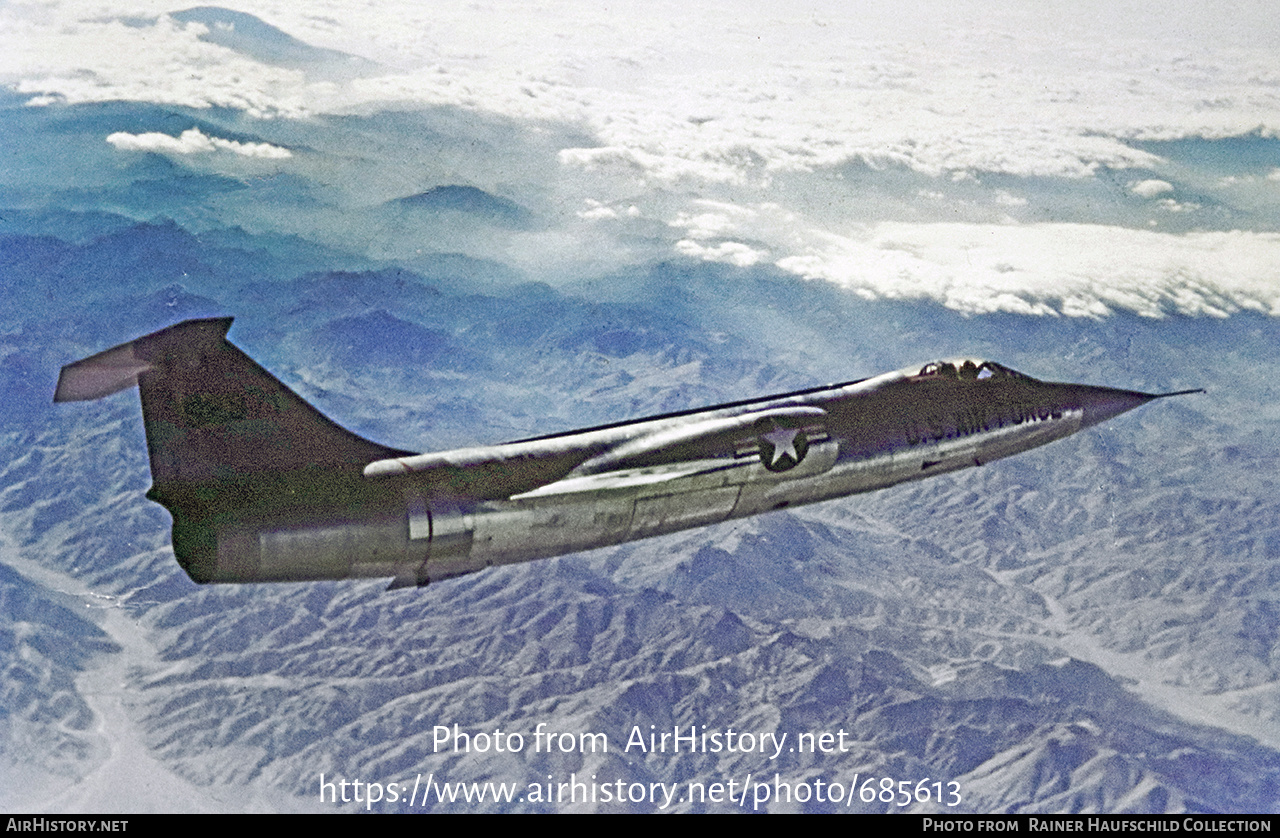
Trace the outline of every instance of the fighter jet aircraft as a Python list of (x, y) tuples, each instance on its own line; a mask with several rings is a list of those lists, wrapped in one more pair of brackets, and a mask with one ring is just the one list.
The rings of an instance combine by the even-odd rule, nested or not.
[(1092, 386), (1043, 382), (987, 360), (938, 361), (852, 382), (488, 446), (421, 454), (389, 448), (359, 437), (333, 423), (227, 340), (232, 318), (186, 321), (63, 367), (54, 401), (92, 400), (135, 385), (139, 386), (153, 482), (147, 496), (172, 513), (174, 555), (191, 578), (200, 583), (393, 577), (391, 588), (425, 584), (498, 565), (551, 557), (871, 490), (981, 464), (1063, 438), (1158, 398), (1202, 391), (1155, 394)]

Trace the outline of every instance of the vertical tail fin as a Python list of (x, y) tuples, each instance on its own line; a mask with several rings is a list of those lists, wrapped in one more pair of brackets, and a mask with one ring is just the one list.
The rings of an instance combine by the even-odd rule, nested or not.
[(63, 367), (54, 401), (93, 400), (137, 384), (140, 390), (153, 482), (149, 496), (176, 512), (167, 499), (184, 493), (184, 487), (243, 484), (257, 476), (314, 474), (318, 471), (358, 474), (367, 462), (405, 454), (361, 438), (332, 422), (225, 339), (233, 318), (191, 319)]
[(167, 508), (173, 516), (173, 549), (179, 563), (196, 582), (345, 577), (353, 557), (341, 536), (323, 556), (298, 556), (286, 549), (263, 558), (259, 543), (260, 530), (298, 523), (339, 509), (358, 516), (362, 504), (378, 506), (379, 497), (369, 495), (361, 471), (368, 462), (410, 454), (375, 444), (336, 425), (226, 340), (232, 318), (189, 320), (113, 348), (62, 368), (54, 401), (93, 400), (136, 385), (140, 391), (153, 483), (147, 496)]

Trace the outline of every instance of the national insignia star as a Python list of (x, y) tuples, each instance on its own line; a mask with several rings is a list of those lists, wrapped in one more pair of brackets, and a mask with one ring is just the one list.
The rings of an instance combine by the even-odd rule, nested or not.
[(797, 462), (801, 459), (795, 447), (795, 440), (799, 432), (797, 429), (787, 429), (779, 427), (761, 436), (773, 447), (770, 466), (776, 466), (784, 456), (789, 456)]

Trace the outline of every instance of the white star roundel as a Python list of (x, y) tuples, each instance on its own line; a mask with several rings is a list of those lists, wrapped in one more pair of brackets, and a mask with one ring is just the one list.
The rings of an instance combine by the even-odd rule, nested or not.
[(803, 460), (808, 448), (808, 439), (802, 430), (783, 428), (773, 424), (772, 429), (760, 432), (758, 438), (761, 461), (764, 466), (771, 471), (780, 472), (793, 468)]

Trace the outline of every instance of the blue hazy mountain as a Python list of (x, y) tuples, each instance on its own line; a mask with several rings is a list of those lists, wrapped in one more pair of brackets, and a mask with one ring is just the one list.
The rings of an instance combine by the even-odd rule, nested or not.
[[(726, 782), (751, 776), (850, 785), (873, 777), (958, 783), (960, 806), (914, 801), (909, 811), (1271, 811), (1280, 799), (1280, 542), (1273, 376), (1280, 320), (1261, 311), (1155, 318), (1119, 311), (1096, 317), (961, 313), (924, 297), (871, 298), (767, 264), (736, 266), (679, 256), (673, 232), (658, 224), (582, 241), (612, 256), (598, 268), (548, 269), (510, 242), (539, 246), (531, 210), (473, 186), (439, 186), (407, 198), (347, 194), (314, 172), (237, 169), (243, 162), (125, 154), (104, 143), (107, 133), (153, 125), (162, 110), (212, 136), (295, 144), (302, 129), (233, 115), (113, 104), (20, 109), (10, 100), (15, 167), (0, 176), (0, 394), (0, 668), (0, 799), (9, 809), (364, 809), (319, 803), (319, 775), (385, 783), (425, 779), (532, 784), (593, 775), (640, 783)], [(490, 443), (848, 379), (961, 353), (989, 357), (1037, 377), (1158, 391), (1205, 386), (1209, 394), (1166, 401), (1035, 452), (935, 480), (647, 541), (386, 593), (383, 581), (198, 588), (173, 562), (166, 513), (143, 496), (151, 483), (136, 394), (56, 407), (49, 403), (60, 365), (187, 317), (234, 314), (231, 339), (341, 424), (391, 446), (417, 450)], [(313, 121), (305, 148), (337, 171), (367, 133), (463, 149), (467, 130), (484, 138), (446, 182), (514, 182), (540, 170), (547, 149), (527, 137), (492, 143), (509, 126), (436, 111)], [(839, 753), (623, 752), (633, 728), (844, 733), (850, 749)], [(606, 733), (609, 753), (436, 750), (436, 725), (465, 732), (522, 732)], [(225, 10), (191, 10), (231, 48), (285, 62), (289, 43)], [(649, 806), (430, 802), (413, 811), (654, 809)], [(1093, 184), (1026, 180), (1030, 208), (1050, 205), (1057, 187), (1084, 213)], [(891, 803), (832, 803), (768, 801), (768, 810), (891, 811)], [(39, 143), (52, 137), (86, 153), (39, 170)], [(868, 192), (919, 182), (914, 172), (866, 173)], [(525, 182), (509, 195), (550, 194), (555, 185)], [(722, 811), (725, 806), (684, 801), (676, 809)], [(1231, 156), (1206, 159), (1217, 177)]]
[(438, 213), (444, 212), (465, 214), (477, 220), (501, 227), (516, 229), (527, 229), (534, 221), (530, 212), (513, 201), (484, 191), (475, 187), (462, 185), (444, 185), (431, 188), (424, 192), (396, 199), (393, 205), (410, 209)]
[(170, 17), (181, 22), (203, 24), (208, 30), (200, 39), (228, 48), (266, 64), (302, 70), (326, 78), (344, 78), (357, 76), (375, 69), (377, 65), (369, 60), (337, 51), (319, 48), (298, 39), (250, 14), (214, 6), (201, 6), (169, 13)]
[(312, 332), (316, 348), (328, 354), (334, 363), (351, 370), (382, 367), (397, 370), (429, 368), (443, 370), (460, 370), (474, 367), (478, 361), (471, 350), (454, 339), (451, 332), (428, 328), (400, 319), (381, 309), (374, 309), (363, 314), (333, 320)]

